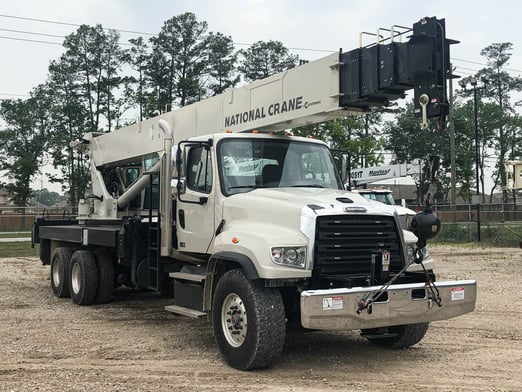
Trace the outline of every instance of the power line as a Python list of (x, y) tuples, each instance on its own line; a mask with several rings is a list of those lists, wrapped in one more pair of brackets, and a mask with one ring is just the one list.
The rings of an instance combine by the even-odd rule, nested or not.
[(459, 75), (462, 74), (467, 76), (471, 76), (475, 74), (473, 73), (472, 73), (464, 71), (460, 71), (457, 69)]
[[(78, 27), (82, 26), (81, 24), (77, 24), (68, 22), (64, 22), (51, 20), (16, 16), (3, 14), (0, 14), (0, 17), (22, 20), (32, 21), (44, 23), (63, 25), (67, 26)], [(111, 28), (102, 28), (105, 30), (112, 30), (125, 33), (145, 35), (152, 36), (157, 36), (157, 34), (150, 33), (131, 30)], [(331, 50), (307, 48), (289, 47), (287, 48), (291, 50), (333, 53), (337, 50)], [(452, 60), (464, 62), (483, 66), (487, 66), (487, 64), (482, 63), (474, 61), (456, 58), (452, 58)], [(38, 33), (32, 33), (21, 31), (13, 31), (14, 32), (18, 32), (30, 34), (34, 34), (48, 36), (52, 36), (54, 35), (50, 35)], [(253, 44), (238, 42), (233, 43), (239, 46), (250, 46)], [(505, 70), (514, 72), (518, 72), (522, 73), (522, 71), (520, 70), (505, 68)], [(58, 37), (65, 38), (64, 36), (55, 36), (53, 37)], [(10, 31), (7, 29), (0, 29), (4, 31)], [(128, 45), (130, 44), (121, 43), (124, 45)]]
[(487, 64), (485, 64), (474, 61), (467, 60), (455, 58), (452, 58), (452, 60), (454, 60), (468, 63), (484, 66)]
[(65, 36), (59, 35), (49, 34), (34, 32), (27, 31), (21, 30), (17, 30), (1, 28), (0, 27), (0, 31), (12, 32), (17, 33), (27, 34), (43, 36), (49, 37), (60, 38), (65, 38)]
[[(486, 67), (489, 65), (487, 64), (469, 60), (460, 59), (456, 58), (452, 58), (452, 60), (454, 60), (472, 64), (479, 65), (485, 67)], [(508, 71), (509, 71), (522, 73), (522, 70), (513, 69), (509, 68), (503, 68)], [(465, 67), (464, 69), (466, 69)]]
[[(287, 49), (301, 51), (323, 52), (326, 53), (332, 53), (339, 52), (336, 50), (316, 49), (308, 48), (288, 47), (287, 47)], [(243, 46), (252, 46), (252, 44), (236, 42), (234, 42), (234, 45)]]
[[(34, 35), (51, 37), (62, 38), (67, 38), (64, 36), (49, 34), (16, 30), (6, 29), (0, 28), (0, 31), (14, 32), (19, 33)], [(0, 36), (0, 39), (16, 40), (29, 42), (51, 44), (62, 45), (62, 43), (53, 42), (49, 41), (36, 40), (26, 39), (14, 37)], [(288, 49), (293, 50), (304, 51), (319, 52), (332, 53), (337, 51), (326, 50), (320, 49), (310, 49), (302, 48), (288, 47)], [(243, 46), (251, 46), (251, 44), (243, 43), (234, 43), (234, 45)], [(123, 46), (132, 46), (132, 44), (123, 42), (117, 42)]]
[[(34, 35), (50, 37), (61, 38), (65, 39), (67, 37), (66, 36), (50, 34), (41, 33), (21, 30), (16, 30), (0, 28), (0, 31), (3, 31)], [(19, 40), (32, 42), (43, 43), (54, 44), (58, 44), (62, 45), (62, 43), (58, 43), (49, 41), (34, 40), (24, 39), (16, 37), (10, 37), (0, 36), (0, 38), (15, 40)], [(123, 42), (118, 42), (120, 45), (125, 46), (132, 46), (131, 44)]]
[[(33, 21), (45, 23), (55, 24), (68, 26), (79, 27), (83, 25), (71, 23), (56, 21), (49, 20), (24, 17), (14, 16), (10, 15), (0, 14), (0, 17), (16, 19), (23, 20)], [(157, 35), (151, 33), (126, 30), (111, 28), (103, 28), (106, 30), (114, 30), (120, 32), (135, 34), (154, 36)]]
[(18, 41), (22, 41), (36, 43), (41, 43), (58, 45), (62, 46), (62, 43), (56, 42), (47, 41), (37, 40), (27, 39), (11, 37), (4, 36), (0, 36), (0, 39), (5, 39)]
[[(82, 25), (72, 23), (33, 18), (14, 16), (10, 15), (0, 14), (0, 17), (32, 21), (54, 24), (76, 27), (80, 27)], [(155, 34), (130, 30), (126, 30), (113, 28), (102, 28), (105, 30), (112, 30), (125, 33), (138, 34), (143, 35), (154, 36), (158, 36)], [(332, 50), (316, 49), (308, 48), (288, 47), (288, 49), (292, 50), (305, 51), (318, 52), (333, 53), (337, 50)], [(29, 34), (34, 34), (48, 36), (54, 36), (40, 33), (36, 33), (21, 31), (17, 31), (13, 30), (13, 32), (19, 32)], [(233, 44), (240, 46), (250, 46), (253, 44), (246, 43), (236, 42)], [(56, 37), (65, 38), (65, 36), (55, 36)], [(0, 29), (0, 30), (11, 31), (7, 29)], [(130, 44), (121, 43), (124, 45), (128, 45)]]
[(478, 72), (479, 70), (471, 68), (464, 67), (460, 66), (456, 66), (457, 69), (465, 70), (474, 72)]
[[(77, 27), (83, 26), (82, 25), (73, 23), (50, 20), (16, 16), (3, 14), (0, 14), (0, 17), (46, 23)], [(13, 30), (0, 28), (1, 31), (5, 31), (51, 37), (60, 38), (67, 38), (64, 36), (19, 30)], [(152, 33), (121, 29), (111, 28), (102, 28), (105, 30), (112, 30), (125, 33), (153, 36), (158, 35)], [(290, 50), (315, 52), (332, 53), (337, 52), (334, 50), (316, 49), (310, 48), (288, 47)], [(13, 40), (60, 45), (59, 43), (47, 41), (35, 40), (1, 36), (0, 38)], [(451, 58), (453, 60), (487, 67), (487, 64), (474, 61), (456, 58)], [(252, 44), (240, 42), (234, 42), (235, 45), (240, 46), (251, 46)], [(522, 73), (522, 70), (507, 68), (503, 68), (507, 71)], [(475, 72), (480, 71), (474, 69), (463, 67), (459, 67), (459, 68)], [(120, 45), (131, 46), (131, 44), (121, 42)]]

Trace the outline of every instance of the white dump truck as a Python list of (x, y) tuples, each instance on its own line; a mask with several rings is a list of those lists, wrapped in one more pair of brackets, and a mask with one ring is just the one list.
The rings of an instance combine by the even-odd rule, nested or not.
[(472, 280), (435, 282), (433, 262), (423, 263), (421, 249), (440, 229), (440, 221), (428, 210), (416, 215), (411, 228), (402, 226), (393, 207), (373, 202), (347, 190), (326, 143), (314, 139), (288, 136), (278, 131), (361, 112), (403, 96), (405, 91), (413, 88), (421, 121), (443, 126), (448, 108), (445, 89), (449, 68), (449, 40), (445, 38), (444, 20), (425, 18), (413, 25), (408, 42), (398, 42), (392, 28), (391, 39), (374, 45), (332, 55), (110, 133), (89, 133), (75, 146), (89, 155), (92, 189), (79, 203), (77, 218), (66, 220), (37, 219), (33, 227), (33, 243), (39, 243), (41, 263), (51, 266), (51, 288), (56, 297), (70, 297), (76, 305), (107, 303), (118, 286), (155, 290), (174, 299), (165, 310), (190, 317), (207, 317), (224, 360), (232, 367), (245, 370), (269, 366), (283, 351), (285, 337), (294, 327), (318, 330), (360, 330), (370, 342), (387, 347), (408, 347), (423, 339), (430, 321), (448, 319), (474, 310), (477, 284)]

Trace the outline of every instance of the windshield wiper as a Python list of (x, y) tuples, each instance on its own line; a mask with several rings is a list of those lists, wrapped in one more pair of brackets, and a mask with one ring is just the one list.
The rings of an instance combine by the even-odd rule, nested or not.
[(322, 185), (318, 184), (300, 184), (296, 185), (292, 185), (291, 187), (303, 187), (320, 188), (326, 188)]
[(260, 187), (261, 186), (255, 185), (237, 185), (235, 186), (231, 186), (227, 188), (229, 191), (233, 189), (246, 189), (249, 191), (253, 190)]

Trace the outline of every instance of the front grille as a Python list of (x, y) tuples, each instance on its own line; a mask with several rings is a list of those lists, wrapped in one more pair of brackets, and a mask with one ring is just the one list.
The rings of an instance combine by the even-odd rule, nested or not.
[(393, 217), (372, 216), (361, 216), (343, 215), (341, 216), (327, 216), (317, 217), (314, 253), (314, 273), (323, 276), (333, 276), (356, 277), (369, 276), (371, 269), (372, 253), (384, 251), (390, 252), (390, 272), (397, 272), (402, 269), (404, 258), (401, 249), (401, 239), (397, 226)]

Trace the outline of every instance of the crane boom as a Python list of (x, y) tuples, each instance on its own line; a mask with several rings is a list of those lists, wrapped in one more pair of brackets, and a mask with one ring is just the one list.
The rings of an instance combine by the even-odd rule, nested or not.
[(362, 168), (352, 169), (350, 173), (351, 177), (350, 180), (355, 185), (361, 185), (387, 179), (397, 178), (421, 174), (421, 168), (420, 164), (408, 164), (400, 164)]
[(388, 105), (390, 100), (404, 97), (405, 91), (414, 88), (416, 109), (425, 118), (444, 118), (447, 113), (447, 103), (445, 86), (449, 68), (449, 44), (456, 42), (445, 38), (444, 19), (425, 18), (414, 25), (410, 41), (403, 43), (393, 42), (336, 53), (241, 87), (231, 89), (224, 93), (106, 134), (86, 134), (86, 141), (93, 143), (92, 158), (96, 167), (164, 150), (163, 135), (158, 124), (160, 120), (166, 121), (173, 130), (175, 142), (196, 136), (226, 131), (241, 132), (256, 129), (262, 132), (285, 129), (324, 121), (367, 110), (372, 107)]

